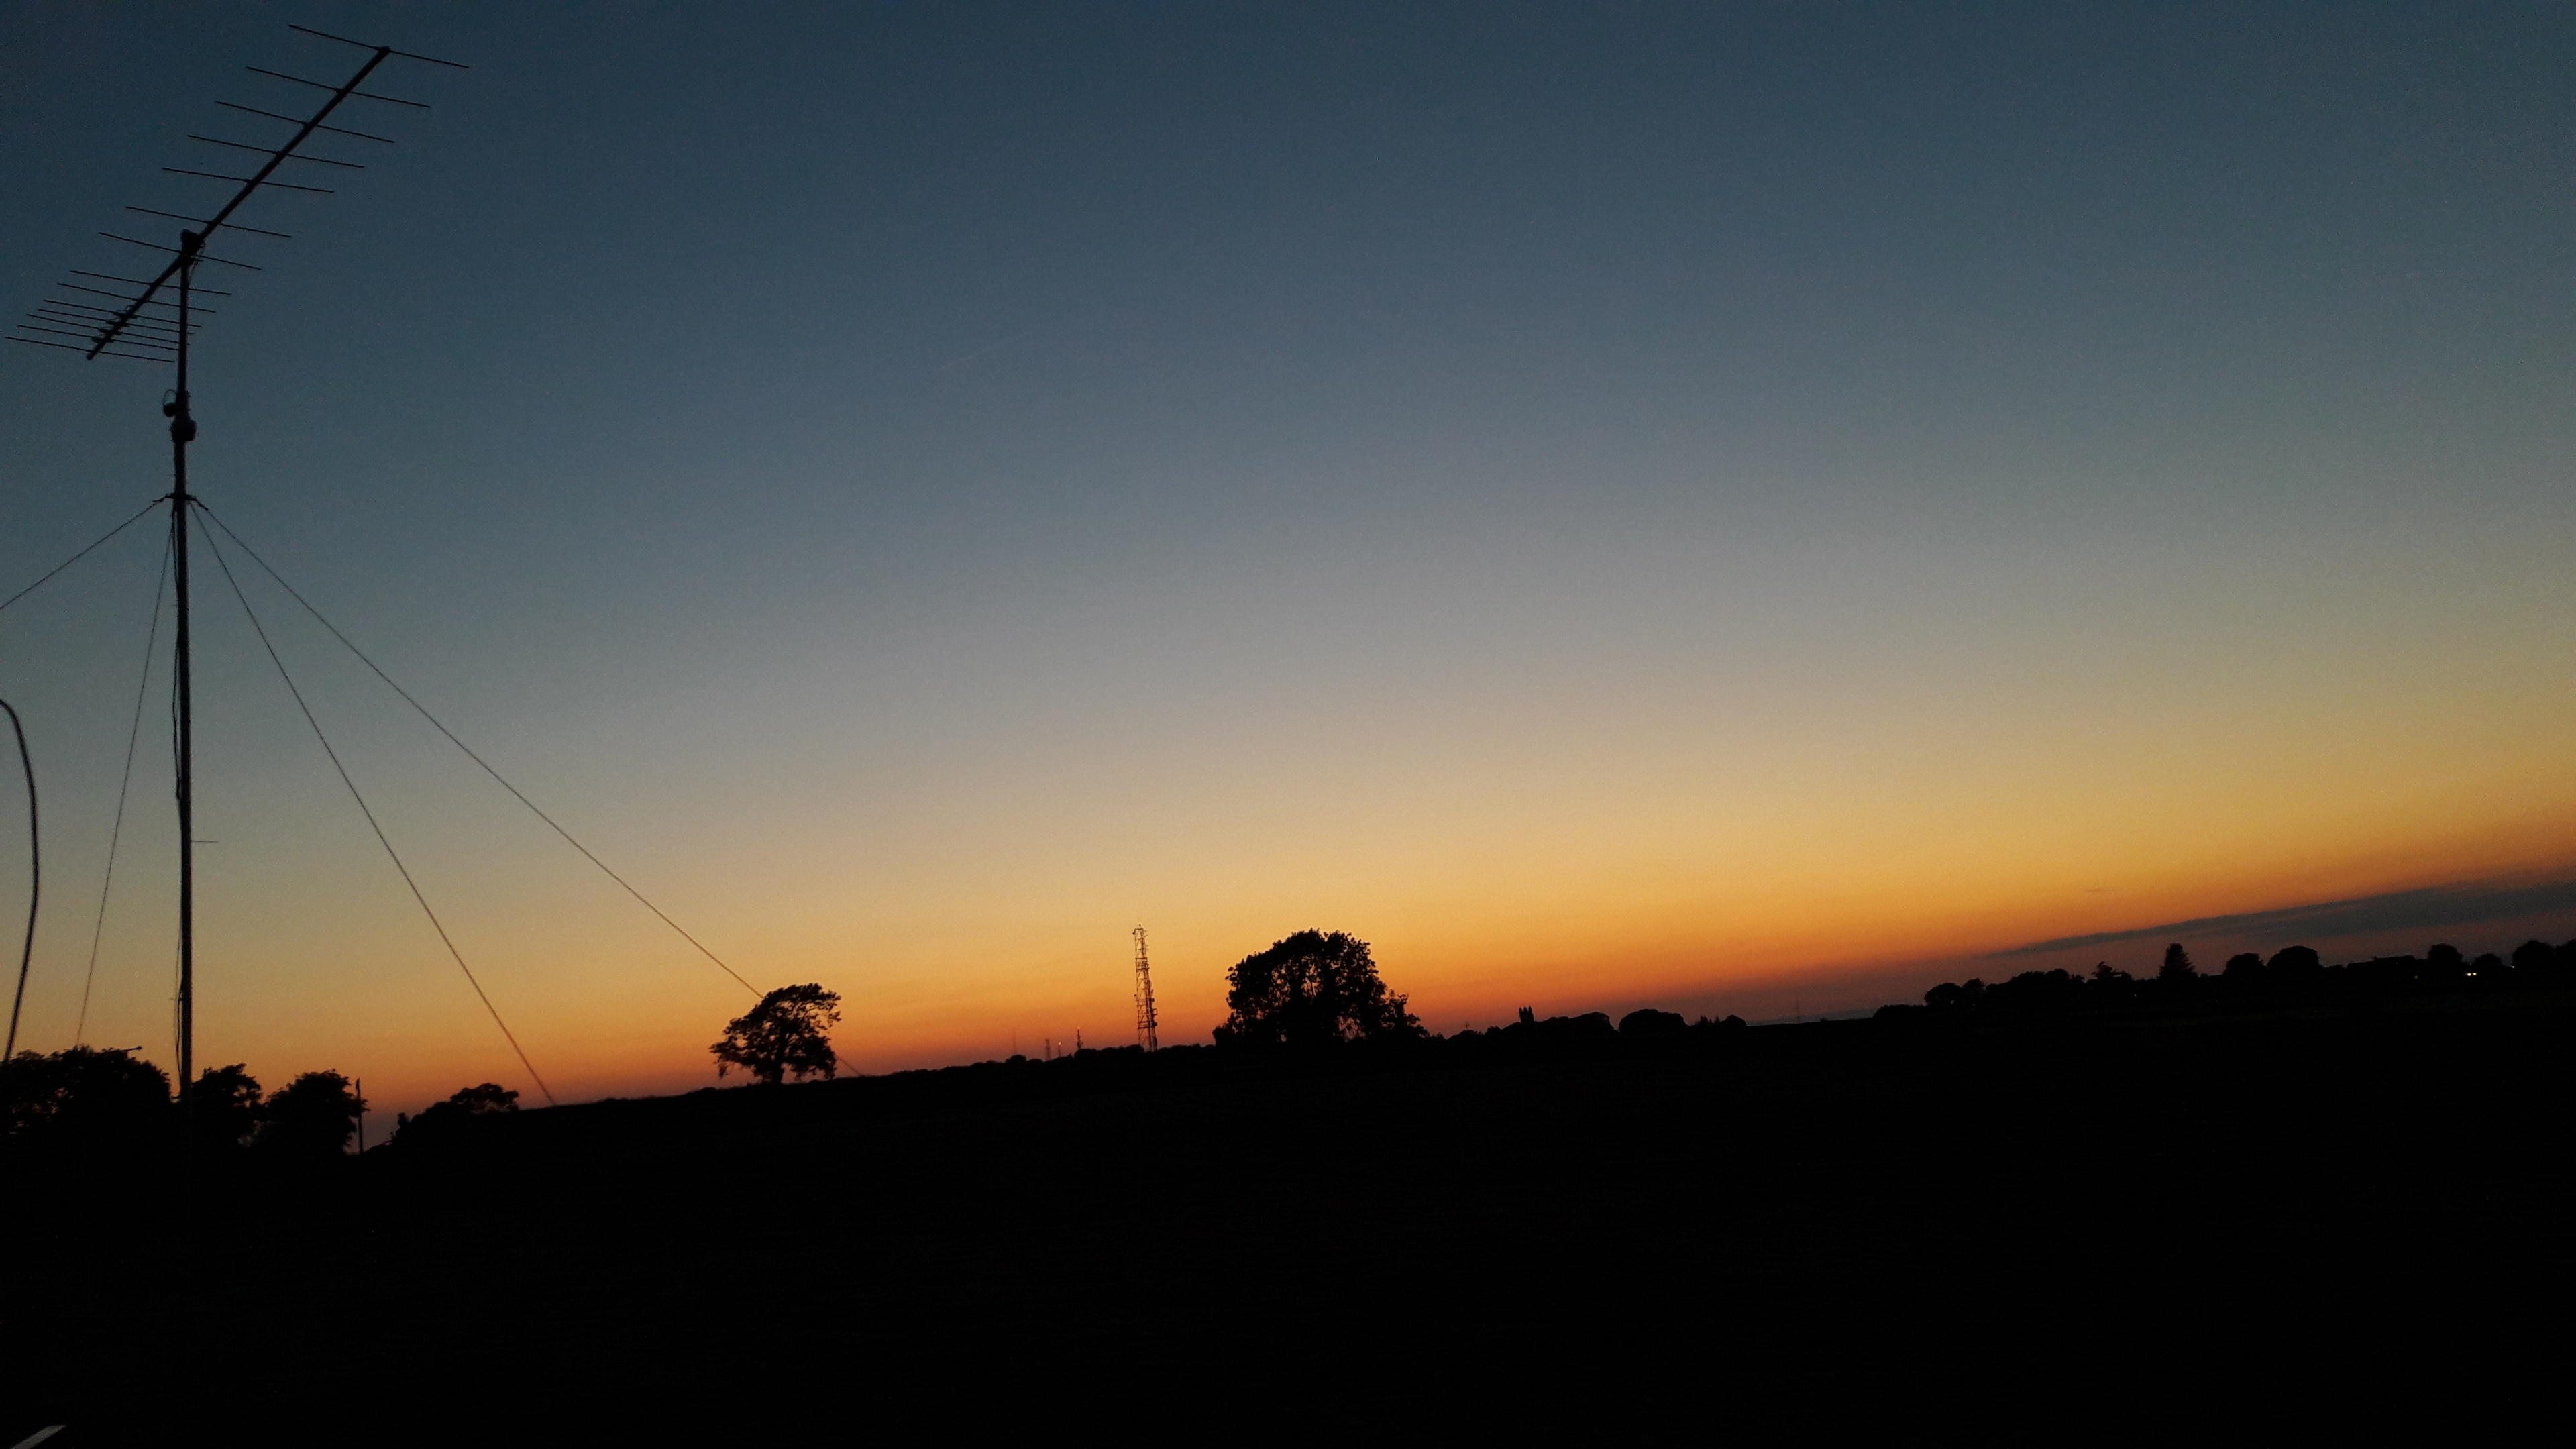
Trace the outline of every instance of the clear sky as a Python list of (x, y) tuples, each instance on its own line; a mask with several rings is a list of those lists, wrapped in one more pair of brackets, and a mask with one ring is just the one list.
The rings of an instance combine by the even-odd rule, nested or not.
[[(1127, 928), (1151, 929), (1169, 1041), (1204, 1038), (1230, 962), (1299, 927), (1353, 931), (1432, 1025), (1645, 1004), (1763, 1016), (1908, 998), (1941, 977), (2311, 941), (2335, 955), (2576, 935), (2576, 626), (2569, 609), (2575, 13), (2562, 6), (18, 6), (0, 8), (0, 288), (26, 308), (68, 271), (141, 265), (100, 229), (154, 238), (225, 188), (158, 172), (228, 159), (185, 136), (268, 137), (217, 99), (292, 111), (306, 98), (244, 64), (328, 78), (358, 54), (286, 31), (288, 20), (474, 64), (379, 72), (429, 112), (355, 103), (336, 195), (261, 201), (236, 274), (198, 353), (196, 490), (426, 704), (748, 978), (844, 992), (843, 1050), (868, 1071), (1130, 1037)], [(211, 567), (200, 562), (201, 1061), (359, 1073), (386, 1109), (488, 1078), (530, 1086), (375, 846)], [(257, 581), (247, 584), (290, 669), (536, 1064), (566, 1099), (712, 1082), (705, 1046), (750, 998), (589, 869)], [(0, 691), (28, 716), (45, 792), (48, 880), (25, 1045), (73, 1039), (160, 544), (140, 527), (0, 619)], [(0, 361), (0, 594), (14, 590), (167, 487), (160, 369), (11, 347)], [(85, 1036), (168, 1059), (173, 827), (156, 675)]]

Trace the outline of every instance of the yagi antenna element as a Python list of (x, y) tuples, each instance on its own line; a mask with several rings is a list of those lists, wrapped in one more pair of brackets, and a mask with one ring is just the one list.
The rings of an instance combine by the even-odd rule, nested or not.
[[(131, 279), (140, 292), (116, 295), (125, 305), (88, 333), (85, 346), (25, 336), (11, 340), (83, 351), (86, 357), (139, 355), (112, 347), (136, 348), (139, 340), (128, 335), (145, 307), (171, 305), (158, 299), (200, 260), (256, 271), (256, 265), (203, 252), (203, 244), (220, 229), (284, 240), (287, 234), (232, 221), (234, 214), (262, 188), (328, 195), (330, 189), (275, 179), (280, 168), (290, 160), (356, 169), (362, 164), (300, 153), (318, 132), (392, 144), (392, 138), (324, 124), (346, 101), (355, 98), (426, 110), (424, 103), (358, 89), (386, 60), (396, 58), (460, 69), (470, 68), (459, 63), (362, 43), (297, 25), (288, 27), (298, 32), (371, 52), (351, 76), (337, 86), (255, 66), (245, 67), (251, 73), (329, 92), (318, 108), (303, 117), (222, 101), (230, 109), (296, 126), (284, 143), (271, 146), (194, 134), (189, 138), (266, 157), (249, 176), (177, 167), (161, 168), (174, 175), (238, 183), (238, 189), (208, 216), (133, 205), (126, 210), (188, 222), (194, 229), (181, 229), (178, 248), (105, 231), (101, 236), (170, 254), (170, 258), (150, 280)], [(61, 331), (21, 326), (23, 331)], [(155, 352), (149, 360), (168, 360)]]

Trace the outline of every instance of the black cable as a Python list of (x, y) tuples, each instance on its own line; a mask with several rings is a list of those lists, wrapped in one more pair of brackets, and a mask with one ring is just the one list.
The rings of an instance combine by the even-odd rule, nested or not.
[(759, 997), (761, 992), (614, 871), (477, 754), (389, 676), (286, 581), (202, 502), (196, 505), (199, 512), (212, 521), (299, 604), (383, 682), (486, 773), (631, 896), (748, 991)]
[(0, 700), (0, 710), (8, 714), (21, 758), (28, 795), (31, 869), (30, 901), (25, 938), (5, 1050), (0, 1050), (0, 1062), (13, 1057), (31, 958), (41, 886), (36, 786), (22, 724), (15, 709), (4, 700)]
[(147, 634), (147, 645), (132, 721), (102, 888), (86, 970), (74, 1045), (80, 1045), (85, 1038), (86, 1014), (90, 1001), (104, 924), (121, 837), (121, 825), (127, 802), (142, 716), (157, 642), (157, 629), (168, 580), (170, 553), (167, 543), (156, 580), (155, 604)]
[(25, 597), (133, 524), (165, 500), (156, 499), (110, 531), (35, 581), (0, 603), (1, 612)]
[(440, 922), (359, 791), (282, 662), (212, 536), (200, 524), (200, 532), (273, 663), (341, 779), (430, 923), (549, 1104), (556, 1104), (555, 1098)]

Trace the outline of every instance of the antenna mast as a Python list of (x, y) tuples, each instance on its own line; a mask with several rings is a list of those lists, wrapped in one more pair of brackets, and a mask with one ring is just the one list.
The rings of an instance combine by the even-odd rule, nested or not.
[(1139, 925), (1131, 932), (1136, 942), (1134, 959), (1135, 979), (1136, 1032), (1138, 1044), (1148, 1053), (1158, 1050), (1156, 1009), (1147, 951), (1145, 927)]
[[(289, 235), (231, 221), (234, 212), (263, 187), (318, 194), (330, 189), (273, 180), (274, 173), (288, 160), (361, 170), (361, 164), (299, 153), (316, 131), (393, 145), (391, 138), (323, 124), (351, 96), (419, 109), (426, 105), (356, 89), (384, 61), (395, 56), (465, 70), (461, 64), (354, 41), (296, 25), (292, 30), (371, 52), (352, 77), (337, 86), (249, 66), (253, 72), (330, 93), (309, 119), (221, 101), (229, 109), (297, 126), (281, 145), (256, 145), (191, 134), (190, 139), (267, 157), (249, 177), (165, 167), (172, 174), (240, 183), (238, 190), (207, 218), (131, 205), (126, 210), (182, 221), (176, 248), (103, 231), (100, 236), (172, 255), (158, 274), (149, 279), (83, 271), (72, 275), (140, 288), (133, 294), (68, 281), (58, 285), (73, 296), (46, 298), (12, 341), (81, 352), (89, 360), (102, 355), (175, 364), (175, 385), (162, 407), (172, 444), (173, 488), (168, 496), (176, 605), (173, 645), (174, 774), (179, 835), (179, 979), (176, 999), (178, 1078), (183, 1114), (189, 1111), (193, 1061), (193, 739), (189, 549), (188, 447), (197, 436), (189, 387), (191, 338), (210, 309), (195, 306), (194, 293), (231, 294), (194, 286), (196, 267), (207, 261), (254, 272), (260, 267), (206, 253), (204, 241), (220, 229), (287, 240)], [(95, 296), (124, 304), (113, 310), (88, 299)], [(165, 290), (176, 290), (176, 302), (161, 300)], [(170, 309), (167, 317), (146, 308)]]

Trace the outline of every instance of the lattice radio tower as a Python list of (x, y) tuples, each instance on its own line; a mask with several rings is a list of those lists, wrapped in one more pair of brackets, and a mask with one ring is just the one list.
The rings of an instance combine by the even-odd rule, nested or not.
[(1135, 985), (1136, 1027), (1138, 1044), (1149, 1053), (1158, 1049), (1156, 1009), (1147, 950), (1145, 928), (1140, 925), (1131, 932), (1135, 939)]

